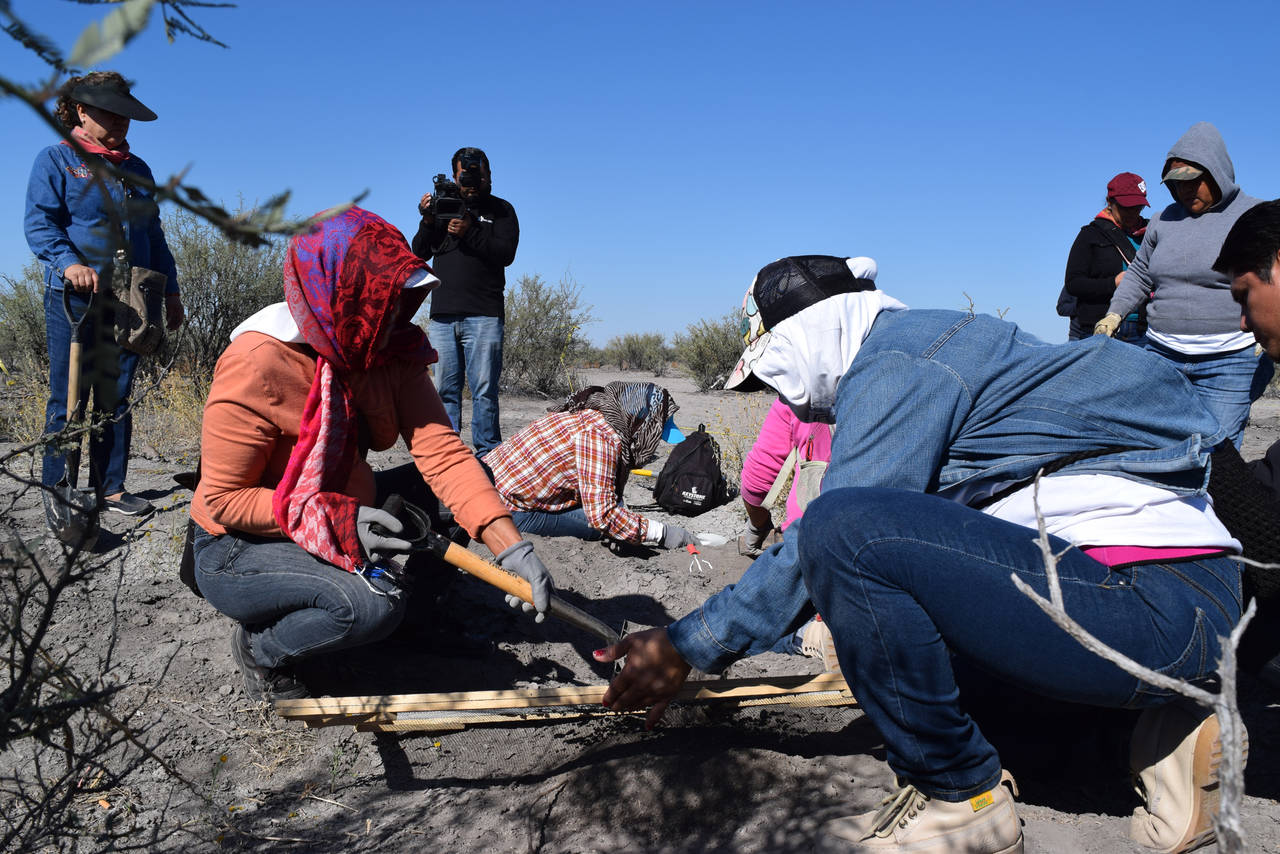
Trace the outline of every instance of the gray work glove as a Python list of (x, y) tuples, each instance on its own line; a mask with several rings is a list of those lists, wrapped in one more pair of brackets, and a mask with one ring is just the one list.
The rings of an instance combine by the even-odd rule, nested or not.
[(367, 506), (359, 506), (357, 517), (357, 533), (365, 556), (374, 563), (380, 563), (396, 555), (411, 552), (412, 544), (405, 540), (388, 536), (384, 533), (372, 531), (371, 526), (377, 524), (390, 533), (400, 533), (403, 529), (403, 524), (393, 515), (383, 510)]
[(1093, 330), (1093, 335), (1105, 335), (1108, 337), (1113, 337), (1123, 319), (1119, 314), (1113, 313), (1109, 313), (1097, 322)]
[(695, 535), (685, 529), (668, 523), (664, 523), (664, 530), (659, 545), (665, 549), (677, 549), (689, 545), (698, 545), (698, 541)]
[(748, 518), (746, 531), (737, 538), (738, 550), (739, 554), (756, 557), (762, 553), (767, 539), (774, 528), (771, 523), (767, 523), (758, 529)]
[(536, 622), (543, 623), (553, 589), (552, 577), (538, 556), (534, 553), (533, 544), (526, 540), (521, 540), (501, 552), (496, 558), (503, 569), (513, 573), (529, 582), (532, 590), (533, 605), (528, 603), (513, 595), (508, 594), (505, 599), (512, 608), (521, 608), (527, 613), (537, 610)]

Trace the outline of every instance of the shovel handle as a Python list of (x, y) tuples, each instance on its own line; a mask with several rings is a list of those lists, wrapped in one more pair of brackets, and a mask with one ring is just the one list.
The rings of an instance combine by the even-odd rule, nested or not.
[[(528, 581), (492, 564), (470, 551), (432, 531), (428, 536), (437, 555), (452, 565), (507, 593), (532, 605), (532, 590)], [(553, 595), (549, 599), (548, 612), (554, 617), (600, 637), (611, 644), (620, 642), (619, 634), (598, 619)]]

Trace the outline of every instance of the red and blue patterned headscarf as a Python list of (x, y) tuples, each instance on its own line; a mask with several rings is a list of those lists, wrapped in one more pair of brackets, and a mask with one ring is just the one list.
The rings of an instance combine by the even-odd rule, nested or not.
[(363, 561), (356, 526), (358, 501), (342, 492), (349, 479), (357, 451), (356, 407), (344, 377), (402, 359), (433, 363), (437, 358), (422, 330), (410, 321), (430, 288), (404, 289), (405, 282), (428, 266), (411, 252), (404, 236), (384, 219), (355, 206), (291, 240), (284, 266), (284, 289), (289, 309), (306, 343), (317, 352), (316, 370), (303, 411), (299, 437), (273, 499), (273, 513), (283, 532), (309, 552), (350, 572), (359, 568)]

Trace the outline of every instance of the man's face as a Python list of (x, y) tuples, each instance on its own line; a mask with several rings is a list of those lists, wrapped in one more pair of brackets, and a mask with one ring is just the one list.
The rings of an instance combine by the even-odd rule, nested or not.
[[(1173, 196), (1192, 216), (1197, 216), (1212, 207), (1218, 200), (1217, 188), (1207, 170), (1196, 178), (1184, 181), (1167, 181), (1168, 185)], [(1200, 168), (1199, 164), (1191, 164), (1186, 161), (1170, 159), (1169, 164), (1170, 169), (1191, 165)]]
[(491, 186), (491, 180), (488, 166), (481, 162), (478, 167), (481, 178), (481, 187), (470, 187), (462, 186), (461, 181), (463, 172), (461, 162), (455, 166), (454, 175), (454, 181), (459, 184), (460, 195), (464, 198), (470, 200), (476, 198)]
[(1269, 283), (1253, 272), (1239, 273), (1234, 274), (1231, 286), (1232, 297), (1241, 307), (1240, 327), (1242, 331), (1253, 333), (1256, 340), (1273, 360), (1280, 360), (1280, 251), (1273, 261)]

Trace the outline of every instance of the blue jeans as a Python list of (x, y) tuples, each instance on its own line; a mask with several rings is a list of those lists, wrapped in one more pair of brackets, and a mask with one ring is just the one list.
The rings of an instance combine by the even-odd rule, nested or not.
[[(81, 324), (82, 361), (80, 391), (81, 404), (90, 403), (93, 415), (108, 420), (101, 428), (93, 431), (89, 443), (89, 484), (101, 495), (113, 495), (123, 491), (128, 465), (132, 433), (132, 419), (129, 399), (140, 356), (119, 347), (114, 340), (111, 320), (100, 316), (106, 301), (95, 297), (89, 316)], [(44, 297), (46, 337), (50, 363), (50, 393), (46, 408), (44, 434), (50, 435), (64, 428), (67, 419), (69, 356), (72, 328), (64, 311), (62, 289), (45, 288)], [(57, 485), (66, 470), (66, 457), (62, 453), (46, 451), (42, 465), (42, 483), (46, 486)], [(73, 317), (79, 320), (90, 306), (87, 296), (73, 290), (70, 301)]]
[[(959, 801), (996, 786), (1001, 771), (1000, 758), (959, 704), (950, 655), (956, 653), (1003, 680), (1056, 699), (1104, 706), (1137, 708), (1166, 702), (1167, 696), (1083, 649), (1011, 584), (1015, 574), (1042, 595), (1048, 596), (1041, 555), (1032, 531), (933, 495), (883, 488), (845, 488), (824, 493), (806, 509), (798, 550), (804, 580), (813, 602), (832, 631), (842, 669), (854, 695), (885, 739), (888, 761), (894, 772), (940, 800)], [(1145, 666), (1179, 679), (1204, 680), (1215, 669), (1220, 637), (1227, 635), (1241, 614), (1240, 572), (1236, 563), (1225, 557), (1112, 569), (1071, 548), (1058, 562), (1065, 608), (1087, 631)], [(1055, 553), (1067, 549), (1067, 542), (1051, 537)]]
[(589, 525), (583, 507), (578, 507), (558, 512), (536, 511), (516, 511), (512, 513), (513, 521), (519, 531), (551, 537), (575, 537), (588, 541), (599, 541), (603, 536), (603, 532)]
[(1190, 355), (1171, 350), (1152, 341), (1147, 341), (1146, 349), (1161, 356), (1172, 363), (1194, 386), (1204, 404), (1218, 420), (1238, 450), (1241, 446), (1252, 403), (1262, 395), (1274, 372), (1274, 363), (1265, 353), (1255, 357), (1253, 345), (1235, 352)]
[[(245, 626), (256, 661), (262, 666), (279, 667), (312, 655), (363, 645), (386, 638), (405, 616), (405, 594), (379, 578), (369, 581), (318, 559), (288, 539), (258, 537), (234, 531), (216, 537), (196, 526), (193, 550), (197, 585), (213, 607)], [(412, 462), (375, 473), (379, 505), (394, 492), (428, 513), (435, 531), (448, 534), (453, 517), (445, 514)], [(387, 595), (380, 596), (369, 585)]]
[(477, 455), (482, 457), (502, 442), (499, 420), (499, 384), (502, 368), (504, 320), (497, 317), (443, 314), (431, 316), (428, 333), (431, 343), (439, 353), (436, 375), (436, 384), (447, 413), (455, 429), (460, 431), (462, 394), (464, 375), (472, 396), (471, 439)]
[[(259, 666), (281, 667), (312, 655), (366, 644), (385, 638), (399, 625), (404, 613), (404, 594), (382, 579), (369, 580), (320, 560), (290, 540), (261, 538), (233, 531), (217, 537), (196, 526), (193, 550), (197, 585), (212, 606), (245, 626), (249, 634), (250, 647)], [(379, 596), (369, 585), (388, 595)]]

